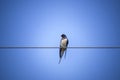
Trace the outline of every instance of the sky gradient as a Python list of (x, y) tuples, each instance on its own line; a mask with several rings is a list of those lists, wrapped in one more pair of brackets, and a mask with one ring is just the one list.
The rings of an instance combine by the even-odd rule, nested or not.
[[(0, 0), (0, 46), (46, 46), (59, 47), (61, 37), (60, 36), (62, 33), (66, 34), (69, 40), (69, 47), (76, 46), (120, 46), (120, 0), (29, 0)], [(63, 58), (61, 64), (58, 64), (59, 58), (59, 49), (0, 49), (0, 80), (57, 80), (120, 80), (120, 49), (68, 49), (66, 59)]]

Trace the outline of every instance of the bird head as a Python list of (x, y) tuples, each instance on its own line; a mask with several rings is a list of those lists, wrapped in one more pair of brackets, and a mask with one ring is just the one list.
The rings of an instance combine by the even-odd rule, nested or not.
[(66, 38), (66, 35), (64, 34), (61, 35), (62, 38)]

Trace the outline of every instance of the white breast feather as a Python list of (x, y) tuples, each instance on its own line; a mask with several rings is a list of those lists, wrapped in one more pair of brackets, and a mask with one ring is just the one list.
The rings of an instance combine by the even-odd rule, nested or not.
[(66, 48), (67, 39), (63, 39), (61, 42), (61, 47)]

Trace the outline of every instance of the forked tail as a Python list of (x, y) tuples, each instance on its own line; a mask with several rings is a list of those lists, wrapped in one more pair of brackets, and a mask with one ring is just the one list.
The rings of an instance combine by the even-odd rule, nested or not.
[(58, 65), (59, 64), (61, 63), (61, 58), (60, 57)]
[(65, 54), (64, 58), (66, 59), (67, 48), (65, 51)]

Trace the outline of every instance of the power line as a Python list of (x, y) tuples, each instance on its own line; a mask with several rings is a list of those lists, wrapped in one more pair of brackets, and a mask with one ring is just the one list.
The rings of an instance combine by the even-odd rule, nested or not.
[[(59, 49), (61, 47), (54, 47), (50, 46), (52, 47), (48, 46), (0, 46), (0, 49), (57, 49), (58, 48)], [(66, 47), (69, 49), (120, 49), (120, 46), (73, 46), (71, 47)]]

